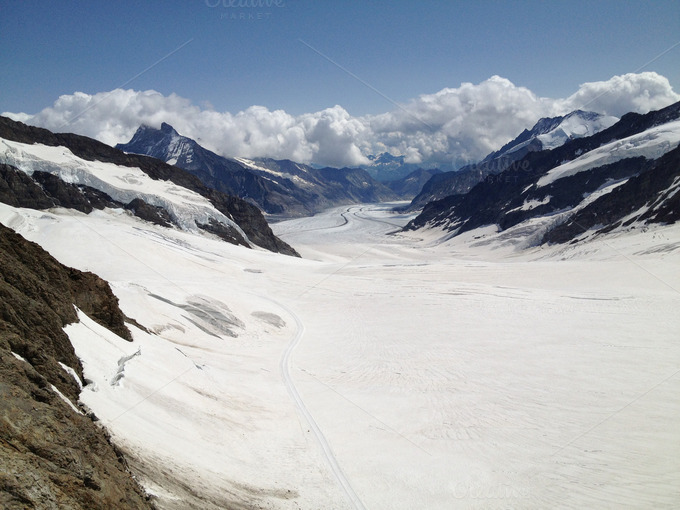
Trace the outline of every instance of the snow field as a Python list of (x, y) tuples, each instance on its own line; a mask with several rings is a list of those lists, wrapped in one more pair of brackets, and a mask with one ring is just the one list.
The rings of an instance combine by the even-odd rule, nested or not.
[[(46, 248), (63, 263), (94, 272), (111, 282), (124, 312), (149, 330), (132, 327), (134, 343), (124, 342), (85, 318), (67, 329), (90, 380), (80, 398), (97, 414), (130, 459), (131, 467), (162, 508), (221, 508), (237, 502), (245, 507), (290, 508), (450, 509), (455, 508), (673, 508), (680, 484), (679, 369), (680, 228), (672, 226), (616, 234), (587, 244), (516, 251), (516, 244), (487, 227), (441, 243), (441, 231), (389, 234), (409, 219), (390, 213), (388, 205), (348, 207), (273, 225), (274, 231), (303, 254), (303, 260), (231, 246), (205, 236), (147, 225), (121, 212), (107, 210), (83, 216), (60, 210), (37, 212), (0, 205), (0, 220)], [(342, 488), (313, 430), (292, 399), (281, 369), (285, 361), (292, 382), (358, 500), (353, 502)]]

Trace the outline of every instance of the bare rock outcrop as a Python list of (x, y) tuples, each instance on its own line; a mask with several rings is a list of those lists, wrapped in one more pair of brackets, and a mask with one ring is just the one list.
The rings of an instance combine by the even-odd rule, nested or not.
[(0, 224), (0, 508), (18, 508), (62, 509), (67, 508), (152, 508), (151, 503), (133, 479), (120, 452), (112, 445), (106, 432), (76, 404), (83, 379), (82, 368), (63, 327), (78, 320), (74, 304), (99, 323), (127, 339), (131, 338), (116, 298), (107, 283), (92, 273), (84, 273), (62, 265), (44, 250)]

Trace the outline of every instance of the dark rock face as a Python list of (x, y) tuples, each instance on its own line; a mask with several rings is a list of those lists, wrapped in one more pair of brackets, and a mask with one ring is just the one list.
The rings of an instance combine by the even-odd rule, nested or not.
[(0, 224), (0, 297), (0, 318), (2, 322), (2, 335), (9, 339), (9, 348), (48, 375), (48, 379), (65, 394), (76, 399), (80, 391), (74, 381), (59, 367), (54, 368), (55, 362), (61, 362), (73, 368), (82, 377), (80, 365), (68, 338), (62, 329), (66, 325), (78, 321), (74, 304), (98, 323), (127, 340), (131, 340), (131, 335), (125, 324), (125, 317), (119, 308), (117, 299), (106, 282), (94, 274), (63, 266), (36, 244), (30, 242), (6, 227)]
[(131, 339), (116, 299), (107, 283), (90, 273), (84, 273), (60, 264), (41, 248), (0, 224), (0, 505), (5, 508), (152, 508), (131, 477), (119, 452), (112, 446), (106, 433), (93, 422), (92, 418), (76, 411), (58, 395), (53, 386), (73, 404), (77, 403), (80, 388), (75, 379), (58, 364), (69, 366), (82, 382), (82, 367), (63, 329), (65, 325), (77, 321), (74, 304), (99, 323), (126, 338)]
[(108, 195), (103, 192), (88, 186), (78, 185), (64, 182), (59, 177), (46, 172), (37, 171), (32, 174), (33, 180), (40, 185), (46, 195), (53, 199), (55, 205), (67, 208), (75, 209), (88, 214), (94, 209), (102, 210), (106, 207), (119, 207), (123, 205), (115, 201)]
[[(496, 224), (502, 231), (530, 218), (548, 215), (567, 210), (579, 204), (585, 196), (595, 191), (607, 182), (628, 179), (627, 183), (600, 198), (576, 214), (574, 218), (545, 236), (543, 242), (567, 242), (594, 225), (609, 225), (633, 211), (632, 207), (641, 208), (648, 201), (661, 200), (664, 192), (672, 183), (673, 172), (678, 170), (672, 163), (674, 150), (658, 160), (650, 162), (643, 158), (629, 158), (563, 178), (541, 187), (537, 187), (538, 180), (549, 171), (563, 163), (574, 159), (609, 142), (637, 134), (680, 117), (680, 102), (663, 109), (643, 115), (628, 113), (615, 125), (592, 136), (570, 141), (553, 150), (529, 153), (521, 159), (512, 163), (501, 173), (488, 176), (468, 192), (456, 199), (448, 197), (429, 203), (420, 215), (407, 225), (405, 229), (417, 229), (426, 225), (443, 227), (458, 234), (486, 225)], [(676, 218), (671, 206), (676, 197), (671, 197), (652, 215), (639, 217), (645, 221), (670, 221)], [(546, 202), (524, 211), (522, 205), (529, 202)], [(642, 183), (646, 183), (647, 191), (641, 192)], [(596, 220), (593, 214), (598, 211)]]
[[(568, 242), (597, 225), (604, 225), (597, 233), (605, 233), (622, 225), (627, 226), (636, 221), (671, 224), (680, 220), (680, 192), (673, 193), (672, 185), (680, 179), (680, 146), (651, 163), (638, 175), (631, 178), (625, 183), (573, 215), (569, 219), (546, 234), (543, 242), (562, 243)], [(623, 218), (643, 208), (648, 205), (648, 210), (623, 222)]]
[(88, 214), (94, 209), (102, 209), (106, 207), (121, 207), (122, 205), (103, 192), (87, 186), (80, 186), (65, 182), (58, 177), (49, 173), (38, 171), (29, 176), (17, 168), (4, 164), (0, 164), (0, 202), (6, 203), (15, 207), (24, 207), (38, 210), (42, 210), (59, 206), (76, 210)]
[(28, 175), (9, 165), (4, 164), (0, 164), (0, 201), (14, 207), (23, 207), (40, 210), (56, 206), (54, 200), (48, 197), (40, 186)]
[(132, 211), (134, 215), (146, 221), (169, 228), (172, 224), (172, 219), (168, 212), (161, 207), (149, 205), (141, 199), (136, 198), (126, 205), (125, 209)]
[[(286, 243), (273, 234), (272, 230), (259, 209), (255, 206), (241, 199), (207, 188), (205, 191), (205, 195), (217, 209), (232, 219), (243, 229), (250, 240), (255, 244), (274, 252), (300, 257), (298, 253)], [(245, 241), (237, 231), (231, 229), (230, 235), (242, 240), (236, 243), (246, 245)]]
[[(88, 137), (67, 133), (53, 133), (44, 129), (26, 125), (0, 116), (0, 137), (23, 143), (39, 143), (51, 146), (64, 146), (77, 156), (86, 160), (113, 163), (118, 165), (139, 168), (153, 179), (160, 180), (167, 180), (196, 192), (209, 199), (217, 209), (237, 223), (253, 243), (268, 250), (295, 256), (299, 256), (294, 249), (276, 237), (257, 208), (238, 198), (227, 195), (203, 184), (199, 178), (180, 168), (169, 165), (151, 157), (125, 153)], [(248, 245), (237, 230), (233, 229), (232, 237), (237, 240), (237, 244)], [(17, 181), (13, 180), (13, 187), (19, 186), (23, 192), (23, 186), (28, 186), (22, 177)], [(60, 204), (53, 198), (48, 198), (52, 202), (46, 208)], [(60, 195), (74, 195), (73, 190), (68, 190)], [(3, 197), (3, 185), (0, 180), (0, 197)], [(36, 188), (31, 188), (31, 193), (39, 194)], [(147, 207), (142, 214), (152, 213)], [(7, 186), (6, 195), (12, 190)], [(158, 215), (151, 214), (158, 220)], [(234, 217), (232, 211), (239, 216)], [(141, 209), (135, 206), (134, 210)]]

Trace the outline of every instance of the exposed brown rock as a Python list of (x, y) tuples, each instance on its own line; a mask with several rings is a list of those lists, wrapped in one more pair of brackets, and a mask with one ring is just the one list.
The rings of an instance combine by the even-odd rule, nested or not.
[(74, 304), (99, 323), (126, 338), (131, 339), (116, 299), (107, 283), (94, 275), (63, 266), (45, 251), (0, 224), (0, 508), (75, 508), (152, 508), (151, 504), (128, 472), (123, 458), (110, 442), (105, 431), (94, 423), (92, 418), (72, 407), (57, 394), (59, 390), (75, 407), (80, 389), (78, 383), (58, 363), (71, 367), (82, 381), (82, 368), (63, 327), (78, 320)]

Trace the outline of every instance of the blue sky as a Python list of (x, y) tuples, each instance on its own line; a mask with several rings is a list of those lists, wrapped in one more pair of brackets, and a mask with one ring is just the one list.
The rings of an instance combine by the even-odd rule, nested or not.
[[(680, 1), (614, 2), (380, 1), (246, 1), (263, 7), (231, 8), (229, 0), (163, 1), (135, 2), (3, 1), (0, 18), (3, 77), (0, 82), (0, 110), (34, 113), (52, 103), (60, 95), (79, 91), (93, 93), (117, 88), (189, 40), (189, 44), (126, 85), (137, 90), (153, 89), (165, 94), (174, 92), (199, 104), (207, 101), (220, 111), (238, 111), (255, 104), (299, 114), (339, 104), (354, 115), (383, 112), (392, 107), (387, 100), (304, 45), (304, 41), (397, 103), (464, 82), (476, 83), (498, 74), (545, 97), (563, 97), (575, 91), (580, 83), (607, 79), (614, 75), (633, 72), (680, 40)], [(646, 67), (667, 77), (676, 91), (680, 89), (680, 46)]]
[[(53, 105), (59, 96), (82, 92), (93, 95), (119, 88), (138, 91), (155, 90), (165, 97), (175, 94), (201, 109), (235, 114), (257, 104), (295, 117), (341, 105), (339, 116), (359, 117), (393, 112), (418, 97), (470, 82), (478, 85), (496, 74), (542, 98), (562, 99), (576, 93), (582, 83), (605, 81), (630, 72), (653, 71), (666, 78), (674, 91), (680, 91), (680, 13), (679, 1), (459, 1), (378, 1), (214, 0), (130, 2), (124, 1), (0, 1), (0, 111), (33, 114)], [(72, 129), (107, 141), (127, 135), (130, 127), (103, 135), (83, 123), (73, 123)], [(503, 133), (476, 151), (482, 151), (508, 135)], [(34, 122), (53, 128), (44, 116)], [(536, 119), (529, 115), (521, 122), (530, 123)], [(356, 152), (348, 161), (360, 159)]]

